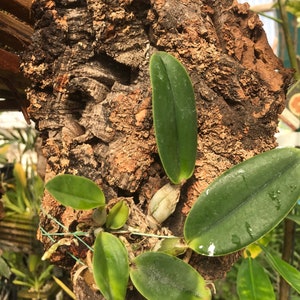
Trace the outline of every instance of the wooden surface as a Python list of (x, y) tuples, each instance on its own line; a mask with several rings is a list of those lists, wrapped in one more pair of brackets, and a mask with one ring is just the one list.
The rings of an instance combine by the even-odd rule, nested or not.
[(31, 42), (31, 37), (33, 33), (31, 11), (32, 0), (2, 0), (0, 3), (0, 34), (1, 38), (0, 43), (0, 111), (21, 110), (26, 121), (30, 123), (26, 108), (29, 105), (26, 99), (25, 90), (29, 83), (23, 76), (20, 71), (20, 64), (19, 53), (27, 47)]

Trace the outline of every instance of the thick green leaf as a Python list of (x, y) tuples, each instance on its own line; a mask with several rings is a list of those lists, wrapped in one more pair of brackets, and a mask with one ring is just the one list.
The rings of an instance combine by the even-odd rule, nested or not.
[(125, 299), (127, 289), (129, 274), (129, 266), (127, 250), (119, 239), (110, 233), (102, 232), (97, 235), (94, 246), (93, 265), (93, 273), (96, 284), (103, 295), (107, 300), (121, 300)]
[(129, 212), (129, 208), (125, 201), (120, 201), (114, 205), (109, 212), (107, 216), (106, 223), (106, 227), (112, 229), (118, 229), (122, 227), (126, 222), (128, 218)]
[(260, 238), (276, 226), (289, 212), (295, 204), (300, 194), (300, 150), (293, 148), (284, 148), (269, 151), (256, 156), (231, 168), (213, 182), (199, 197), (189, 214), (185, 223), (184, 235), (189, 247), (200, 254), (209, 255), (224, 255), (242, 249)]
[(92, 181), (84, 177), (67, 174), (59, 175), (48, 181), (45, 187), (48, 191), (57, 201), (66, 206), (69, 206), (75, 209), (82, 210), (86, 210), (105, 205), (105, 198), (103, 193), (101, 189)]
[(164, 52), (157, 52), (152, 55), (150, 62), (150, 74), (153, 94), (152, 99), (154, 125), (158, 150), (165, 172), (173, 183), (178, 184), (192, 175), (194, 170), (196, 156), (197, 142), (197, 115), (192, 84), (186, 71), (180, 62), (172, 56)]
[(267, 248), (261, 245), (260, 245), (265, 253), (268, 261), (273, 268), (284, 278), (286, 282), (300, 294), (300, 272), (295, 268), (277, 256), (276, 255), (272, 255), (267, 249)]
[(237, 277), (237, 290), (240, 300), (259, 300), (266, 299), (270, 300), (275, 299), (275, 294), (270, 280), (264, 270), (256, 260), (249, 257), (242, 261), (242, 263), (239, 267)]
[(143, 296), (149, 300), (173, 299), (192, 300), (200, 299), (204, 300), (211, 299), (211, 294), (209, 289), (207, 288), (204, 280), (196, 270), (181, 260), (173, 256), (167, 254), (156, 252), (147, 252), (140, 255), (134, 259), (133, 264), (130, 270), (130, 277), (134, 285)]

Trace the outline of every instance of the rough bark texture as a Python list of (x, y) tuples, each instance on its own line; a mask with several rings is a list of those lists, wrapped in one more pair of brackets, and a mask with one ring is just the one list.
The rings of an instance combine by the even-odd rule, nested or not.
[[(269, 47), (261, 22), (256, 14), (250, 11), (247, 4), (242, 5), (232, 0), (59, 0), (38, 0), (33, 5), (36, 21), (33, 42), (24, 57), (23, 70), (32, 82), (32, 87), (26, 92), (31, 103), (29, 112), (41, 133), (43, 154), (46, 159), (45, 181), (60, 173), (70, 173), (88, 177), (101, 186), (109, 202), (125, 199), (131, 207), (129, 223), (143, 231), (161, 231), (181, 235), (184, 218), (199, 194), (215, 178), (228, 168), (256, 154), (274, 148), (278, 115), (284, 107), (285, 92), (292, 73), (285, 69)], [(166, 228), (153, 229), (147, 221), (147, 205), (152, 196), (167, 180), (158, 158), (152, 126), (151, 97), (148, 69), (149, 58), (156, 49), (166, 51), (177, 57), (185, 66), (193, 81), (197, 102), (199, 137), (195, 174), (183, 187), (179, 204), (174, 214), (162, 225)], [(78, 224), (91, 228), (93, 224), (89, 213), (76, 212), (60, 205), (46, 193), (41, 216), (41, 226), (49, 233), (64, 231), (51, 217), (55, 218), (73, 232)], [(240, 254), (217, 258), (208, 258), (192, 254), (190, 262), (206, 278), (213, 280), (224, 276)], [(51, 258), (53, 262), (71, 268), (75, 262), (66, 252), (70, 252), (84, 260), (88, 249), (80, 243), (79, 247), (70, 237), (70, 243), (57, 249)], [(73, 270), (76, 275), (73, 279), (78, 299), (88, 298), (97, 299), (94, 291), (83, 292), (82, 283), (75, 266)], [(140, 243), (142, 250), (151, 248), (156, 240), (146, 242), (140, 238), (123, 236), (129, 244)], [(47, 250), (53, 242), (46, 236), (38, 235)], [(85, 241), (91, 245), (94, 239), (92, 234)], [(127, 299), (138, 299), (138, 295), (132, 296), (130, 291)], [(88, 283), (86, 290), (93, 285)]]

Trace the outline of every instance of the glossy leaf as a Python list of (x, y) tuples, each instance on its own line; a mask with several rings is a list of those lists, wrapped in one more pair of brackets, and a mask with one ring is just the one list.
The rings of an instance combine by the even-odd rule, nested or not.
[(284, 279), (293, 288), (300, 294), (300, 272), (295, 268), (277, 256), (276, 255), (272, 255), (264, 246), (260, 245), (265, 253), (267, 259), (270, 264)]
[(105, 206), (105, 198), (103, 193), (101, 189), (92, 181), (84, 177), (67, 174), (63, 174), (55, 177), (47, 182), (45, 186), (47, 190), (57, 201), (66, 206), (69, 206), (75, 209), (82, 210), (86, 210), (98, 207)]
[(102, 293), (106, 300), (121, 300), (125, 299), (129, 275), (129, 266), (127, 250), (119, 239), (110, 233), (104, 232), (100, 232), (97, 236), (95, 242), (93, 260), (93, 273), (95, 281), (101, 293)]
[(197, 144), (197, 115), (192, 84), (186, 71), (180, 62), (172, 56), (164, 52), (157, 52), (152, 55), (150, 62), (150, 73), (152, 89), (152, 102), (154, 126), (159, 155), (165, 171), (169, 178), (173, 183), (178, 184), (190, 177), (193, 173), (195, 164)]
[(201, 194), (188, 215), (184, 229), (184, 236), (190, 248), (201, 254), (213, 256), (224, 255), (241, 249), (256, 241), (280, 223), (296, 203), (300, 193), (299, 179), (300, 175), (300, 150), (293, 148), (284, 148), (269, 151), (256, 156), (231, 168), (218, 178)]
[(269, 300), (276, 299), (272, 285), (269, 278), (265, 272), (262, 266), (254, 259), (248, 257), (242, 261), (242, 263), (239, 267), (237, 277), (237, 290), (240, 300), (256, 300), (267, 299)]
[(118, 229), (122, 227), (126, 222), (128, 218), (129, 212), (129, 208), (125, 201), (120, 201), (114, 205), (109, 212), (107, 216), (106, 223), (106, 227), (112, 229)]
[(134, 259), (133, 264), (130, 270), (130, 277), (134, 285), (141, 294), (148, 300), (175, 299), (193, 300), (200, 299), (204, 300), (211, 299), (210, 291), (206, 286), (205, 282), (198, 272), (189, 265), (176, 257), (167, 254), (156, 252), (145, 252)]

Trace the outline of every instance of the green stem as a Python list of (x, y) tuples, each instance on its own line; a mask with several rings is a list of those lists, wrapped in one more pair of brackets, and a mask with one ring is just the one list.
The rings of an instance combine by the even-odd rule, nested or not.
[(297, 57), (294, 45), (292, 38), (291, 32), (289, 27), (288, 18), (287, 12), (285, 6), (285, 0), (278, 0), (278, 2), (279, 10), (282, 21), (282, 27), (285, 40), (288, 52), (289, 59), (291, 64), (292, 68), (294, 68), (296, 72), (294, 76), (296, 80), (300, 80), (300, 71), (299, 66), (297, 61)]
[(267, 14), (263, 12), (257, 12), (257, 14), (269, 19), (274, 21), (278, 23), (278, 24), (282, 24), (283, 23), (281, 19), (273, 17), (272, 16)]

